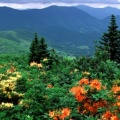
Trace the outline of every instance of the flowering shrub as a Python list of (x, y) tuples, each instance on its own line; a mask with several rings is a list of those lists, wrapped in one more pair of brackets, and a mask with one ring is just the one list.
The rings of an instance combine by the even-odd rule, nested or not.
[(53, 117), (53, 120), (59, 120), (59, 119), (63, 120), (68, 116), (70, 115), (70, 109), (68, 108), (63, 108), (63, 109), (51, 111), (49, 111), (49, 115), (52, 119)]
[[(17, 80), (21, 78), (21, 73), (17, 71), (16, 70), (14, 66), (11, 66), (10, 69), (9, 68), (6, 72), (6, 74), (1, 74), (0, 77), (1, 75), (0, 88), (0, 92), (1, 98), (0, 103), (1, 101), (1, 108), (0, 106), (1, 110), (3, 106), (4, 109), (4, 105), (6, 107), (10, 105), (10, 107), (13, 107), (13, 104), (18, 104), (19, 99), (20, 99), (22, 98), (24, 94), (20, 93), (19, 93), (15, 91), (16, 87)], [(6, 103), (3, 102), (7, 101), (6, 102)]]
[(120, 104), (120, 95), (119, 97), (120, 87), (118, 86), (113, 84), (113, 87), (109, 90), (105, 89), (107, 88), (107, 86), (103, 86), (101, 81), (96, 79), (92, 80), (90, 80), (86, 78), (82, 78), (78, 83), (77, 85), (72, 87), (70, 90), (70, 91), (74, 96), (76, 100), (77, 102), (78, 100), (78, 105), (76, 106), (76, 110), (77, 108), (79, 114), (90, 116), (97, 116), (102, 120), (119, 120), (119, 116), (120, 108), (119, 110)]

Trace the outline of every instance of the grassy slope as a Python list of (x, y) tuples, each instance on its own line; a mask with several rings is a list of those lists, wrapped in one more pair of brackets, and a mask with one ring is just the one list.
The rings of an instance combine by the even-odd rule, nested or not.
[(15, 31), (1, 31), (0, 34), (0, 53), (19, 53), (19, 54), (23, 53), (27, 53), (29, 49), (30, 41), (26, 40), (19, 35), (22, 35), (17, 33), (19, 32)]

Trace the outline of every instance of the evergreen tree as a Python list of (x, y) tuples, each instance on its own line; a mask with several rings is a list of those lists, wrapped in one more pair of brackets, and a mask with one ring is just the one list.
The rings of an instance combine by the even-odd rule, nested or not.
[(35, 35), (34, 39), (31, 44), (30, 49), (29, 59), (29, 63), (34, 62), (39, 63), (45, 58), (49, 58), (49, 51), (47, 49), (48, 46), (47, 45), (45, 42), (45, 39), (42, 37), (39, 41), (38, 38), (37, 33), (35, 33)]
[(34, 61), (35, 62), (39, 61), (38, 60), (38, 37), (36, 32), (35, 35), (34, 39), (31, 44), (30, 48), (29, 59), (29, 63)]
[(116, 23), (116, 19), (114, 15), (111, 15), (111, 21), (109, 26), (108, 27), (108, 31), (105, 33), (103, 35), (100, 42), (99, 41), (100, 45), (98, 47), (99, 51), (100, 49), (101, 51), (107, 53), (105, 52), (109, 53), (107, 54), (109, 59), (111, 60), (118, 61), (120, 60), (119, 58), (120, 54), (120, 38), (117, 24)]
[(38, 45), (38, 55), (39, 61), (37, 61), (38, 63), (42, 61), (40, 60), (43, 60), (45, 58), (49, 58), (49, 52), (47, 48), (48, 48), (47, 44), (45, 43), (45, 39), (43, 37), (39, 40)]
[(116, 53), (117, 62), (119, 62), (120, 64), (120, 30), (118, 33), (118, 40), (116, 48), (117, 48), (117, 55)]

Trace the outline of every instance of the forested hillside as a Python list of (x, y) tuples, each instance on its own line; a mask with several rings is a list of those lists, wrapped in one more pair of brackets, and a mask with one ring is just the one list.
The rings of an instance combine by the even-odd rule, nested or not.
[[(94, 47), (94, 41), (99, 40), (103, 32), (106, 31), (108, 25), (109, 19), (110, 18), (108, 18), (101, 20), (98, 19), (79, 9), (74, 7), (65, 7), (53, 6), (43, 9), (37, 9), (21, 10), (11, 9), (13, 8), (1, 7), (0, 10), (0, 17), (1, 15), (0, 24), (0, 29), (2, 33), (1, 35), (0, 33), (0, 39), (5, 40), (8, 45), (6, 46), (11, 46), (11, 44), (15, 44), (16, 47), (17, 41), (21, 41), (23, 40), (24, 45), (19, 44), (18, 42), (18, 46), (22, 47), (22, 51), (24, 52), (28, 51), (28, 45), (33, 38), (32, 37), (34, 34), (34, 32), (37, 32), (39, 36), (44, 36), (47, 41), (50, 45), (51, 47), (55, 48), (60, 51), (65, 52), (70, 55), (78, 55), (76, 56), (85, 55), (89, 55), (87, 56), (93, 55)], [(10, 50), (6, 50), (6, 47), (2, 47), (5, 45), (4, 44), (2, 41), (0, 47), (2, 53), (2, 51), (8, 53), (10, 53), (6, 51), (16, 51), (21, 52), (18, 47), (17, 51), (16, 48), (7, 47)], [(119, 21), (117, 21), (119, 26)], [(9, 42), (11, 41), (12, 43)]]

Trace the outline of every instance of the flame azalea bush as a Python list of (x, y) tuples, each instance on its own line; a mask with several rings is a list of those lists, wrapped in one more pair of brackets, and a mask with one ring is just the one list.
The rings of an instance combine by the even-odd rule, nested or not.
[[(18, 106), (23, 99), (24, 95), (24, 93), (17, 89), (21, 87), (19, 81), (22, 81), (23, 77), (22, 79), (22, 73), (16, 70), (18, 69), (13, 65), (15, 64), (8, 63), (10, 64), (1, 64), (0, 75), (0, 119), (7, 119), (5, 120), (12, 118), (12, 115), (9, 113), (13, 113), (14, 109), (17, 109), (17, 104)], [(9, 118), (7, 117), (8, 115), (9, 117)], [(22, 89), (24, 89), (23, 87)], [(23, 106), (25, 106), (24, 104)]]
[[(1, 101), (0, 99), (1, 105), (1, 110), (3, 105), (3, 108), (5, 104), (6, 107), (9, 106), (9, 104), (17, 104), (20, 98), (22, 98), (24, 94), (20, 93), (19, 93), (15, 90), (16, 88), (17, 79), (18, 81), (21, 77), (21, 73), (17, 71), (16, 70), (14, 66), (11, 66), (10, 69), (9, 68), (6, 72), (6, 74), (0, 74), (1, 81), (0, 82), (0, 89)], [(11, 107), (14, 105), (10, 105)], [(7, 101), (6, 102), (6, 103), (3, 102)]]
[(78, 103), (76, 107), (76, 108), (78, 111), (78, 113), (86, 116), (96, 116), (101, 120), (119, 120), (120, 118), (119, 114), (120, 112), (120, 108), (119, 110), (120, 104), (120, 97), (119, 95), (120, 91), (120, 87), (116, 85), (118, 83), (113, 84), (112, 88), (109, 90), (107, 90), (107, 86), (103, 86), (102, 83), (102, 81), (96, 79), (90, 80), (86, 78), (82, 78), (78, 83), (77, 85), (73, 86), (70, 90), (70, 91), (73, 95)]

